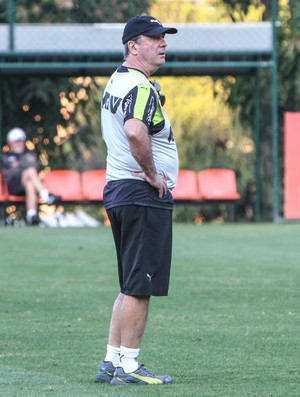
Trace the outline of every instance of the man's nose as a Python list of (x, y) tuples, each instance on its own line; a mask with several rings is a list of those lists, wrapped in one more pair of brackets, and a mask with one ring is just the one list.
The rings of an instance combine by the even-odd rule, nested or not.
[(166, 47), (167, 47), (167, 43), (164, 37), (163, 37), (161, 42), (161, 46)]

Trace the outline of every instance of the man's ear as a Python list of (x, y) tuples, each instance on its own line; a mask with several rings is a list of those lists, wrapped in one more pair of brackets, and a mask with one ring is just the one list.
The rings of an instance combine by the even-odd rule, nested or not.
[(131, 40), (128, 43), (128, 48), (129, 52), (133, 55), (136, 55), (137, 53), (137, 43), (135, 41)]

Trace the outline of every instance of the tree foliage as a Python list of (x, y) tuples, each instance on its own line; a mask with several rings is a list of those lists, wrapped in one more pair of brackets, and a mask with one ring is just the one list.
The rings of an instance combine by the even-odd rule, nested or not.
[[(122, 22), (132, 17), (140, 14), (146, 11), (151, 4), (151, 0), (130, 0), (126, 1), (114, 0), (34, 0), (14, 0), (15, 11), (15, 21), (19, 23), (82, 23), (117, 22)], [(5, 0), (1, 2), (0, 9), (0, 22), (8, 22), (8, 2), (13, 0)]]
[(225, 7), (226, 11), (232, 22), (245, 22), (250, 15), (256, 14), (254, 10), (262, 10), (262, 19), (271, 19), (271, 8), (272, 0), (241, 0), (243, 1), (235, 0), (221, 0)]
[(46, 167), (49, 162), (56, 168), (70, 167), (75, 168), (82, 168), (85, 158), (87, 166), (91, 161), (94, 165), (103, 166), (104, 160), (99, 165), (99, 150), (100, 128), (99, 117), (95, 117), (95, 105), (99, 110), (100, 104), (100, 97), (94, 97), (99, 85), (94, 78), (69, 79), (61, 78), (14, 78), (6, 78), (2, 83), (2, 90), (5, 94), (2, 99), (2, 104), (5, 111), (2, 116), (2, 124), (5, 132), (11, 128), (17, 126), (26, 130), (29, 141), (29, 145), (40, 153), (43, 163)]

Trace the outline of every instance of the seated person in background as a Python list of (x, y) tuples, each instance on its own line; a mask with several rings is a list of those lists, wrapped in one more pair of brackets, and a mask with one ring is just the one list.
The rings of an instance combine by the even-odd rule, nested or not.
[(39, 173), (41, 166), (38, 160), (36, 153), (27, 150), (25, 146), (26, 140), (26, 132), (19, 128), (12, 128), (7, 135), (7, 141), (10, 151), (6, 153), (2, 154), (1, 163), (1, 170), (7, 185), (9, 194), (19, 196), (25, 196), (26, 206), (26, 222), (29, 224), (38, 224), (39, 220), (37, 208), (38, 208), (38, 196), (46, 203), (50, 205), (59, 201), (61, 198), (50, 193), (45, 189), (39, 177)]

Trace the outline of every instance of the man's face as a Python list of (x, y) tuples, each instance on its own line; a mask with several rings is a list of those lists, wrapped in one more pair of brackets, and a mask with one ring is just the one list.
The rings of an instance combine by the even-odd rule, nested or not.
[(151, 67), (152, 67), (156, 70), (160, 66), (165, 63), (165, 55), (167, 44), (164, 37), (166, 35), (162, 34), (160, 35), (151, 37), (142, 35), (139, 45), (138, 44), (139, 50), (139, 55), (142, 61), (147, 63)]
[(25, 141), (23, 140), (16, 140), (18, 141), (9, 142), (9, 145), (12, 152), (18, 153), (22, 153), (24, 151), (25, 147)]

